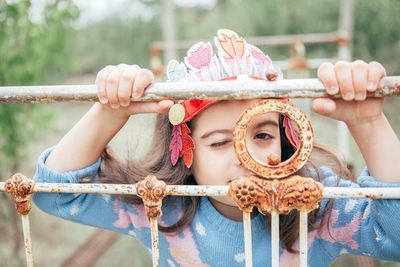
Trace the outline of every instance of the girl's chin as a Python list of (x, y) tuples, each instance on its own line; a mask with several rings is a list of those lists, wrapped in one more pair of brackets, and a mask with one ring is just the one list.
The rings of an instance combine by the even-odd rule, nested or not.
[(235, 221), (240, 221), (243, 219), (242, 214), (243, 214), (241, 210), (238, 207), (233, 200), (228, 197), (210, 197), (210, 200), (215, 209), (221, 214), (225, 217)]
[(229, 197), (222, 196), (220, 197), (212, 197), (210, 198), (217, 202), (218, 202), (219, 205), (222, 205), (232, 207), (238, 208), (238, 207), (234, 201)]

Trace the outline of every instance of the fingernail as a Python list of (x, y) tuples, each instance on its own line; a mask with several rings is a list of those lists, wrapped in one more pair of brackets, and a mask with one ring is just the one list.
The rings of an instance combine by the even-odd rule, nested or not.
[(128, 102), (121, 102), (121, 106), (124, 107), (128, 107), (130, 103)]
[(347, 92), (343, 97), (344, 100), (352, 100), (354, 97), (353, 93), (351, 92)]
[(367, 84), (367, 90), (371, 91), (376, 89), (376, 83), (372, 82), (371, 82)]
[(334, 87), (327, 88), (328, 93), (330, 94), (334, 94), (338, 93), (339, 89), (338, 87), (332, 86)]
[(358, 92), (357, 94), (356, 92), (355, 99), (358, 100), (364, 100), (365, 99), (365, 95), (362, 93)]
[(100, 97), (99, 100), (101, 104), (106, 104), (107, 102), (107, 98), (103, 97)]

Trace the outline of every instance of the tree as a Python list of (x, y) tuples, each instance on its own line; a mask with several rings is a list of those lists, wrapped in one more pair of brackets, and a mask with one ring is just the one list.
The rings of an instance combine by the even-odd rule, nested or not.
[[(0, 1), (0, 85), (31, 85), (48, 82), (53, 75), (60, 75), (69, 64), (65, 42), (72, 32), (72, 23), (79, 15), (79, 10), (71, 0), (56, 0), (47, 2), (44, 6), (39, 21), (34, 21), (31, 12), (32, 5), (30, 0), (22, 0), (18, 1)], [(48, 125), (50, 116), (43, 106), (28, 104), (1, 104), (0, 109), (0, 180), (6, 179), (13, 173), (17, 172), (26, 153), (27, 143), (32, 141), (44, 127)], [(12, 258), (17, 259), (19, 251), (22, 245), (22, 238), (20, 233), (18, 217), (10, 200), (5, 194), (0, 194), (0, 216), (9, 217), (14, 229), (14, 245)], [(19, 263), (9, 261), (6, 266)]]

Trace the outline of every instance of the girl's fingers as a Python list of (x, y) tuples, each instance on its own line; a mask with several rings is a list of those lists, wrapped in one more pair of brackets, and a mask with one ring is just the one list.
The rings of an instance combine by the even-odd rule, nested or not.
[(169, 110), (169, 109), (174, 103), (173, 101), (169, 100), (161, 100), (163, 101), (155, 102), (137, 102), (130, 106), (130, 114), (147, 113), (157, 113), (161, 114), (164, 113)]
[(368, 77), (367, 90), (370, 92), (372, 92), (376, 90), (379, 84), (381, 79), (386, 75), (386, 72), (384, 68), (380, 63), (373, 61), (369, 63)]
[(334, 113), (336, 110), (336, 104), (334, 100), (327, 98), (317, 98), (312, 101), (312, 107), (314, 111), (322, 115), (328, 115)]
[(96, 81), (95, 81), (97, 88), (97, 93), (100, 103), (105, 104), (107, 104), (108, 100), (107, 97), (106, 88), (107, 78), (112, 70), (114, 66), (108, 65), (99, 71), (96, 77)]
[(144, 112), (142, 113), (157, 112), (155, 113), (165, 112), (174, 103), (171, 101), (167, 101), (155, 102), (151, 104), (136, 103), (135, 105), (131, 105), (131, 97), (138, 97), (142, 95), (146, 87), (153, 83), (154, 79), (153, 73), (146, 69), (142, 69), (136, 65), (131, 65), (121, 64), (117, 66), (108, 66), (102, 69), (98, 74), (96, 78), (96, 83), (98, 90), (98, 96), (101, 103), (105, 104), (109, 103), (112, 108), (135, 106), (133, 112), (136, 113)]
[(354, 99), (360, 101), (365, 100), (366, 96), (367, 81), (368, 73), (368, 64), (360, 60), (358, 60), (352, 63), (352, 65), (351, 71), (352, 71), (354, 94), (355, 93)]
[(324, 85), (326, 89), (327, 93), (333, 95), (339, 92), (339, 87), (337, 82), (333, 64), (331, 63), (323, 63), (318, 69), (317, 73), (318, 77)]
[(337, 82), (338, 82), (341, 94), (343, 99), (348, 101), (354, 99), (354, 91), (352, 75), (351, 64), (347, 62), (342, 61), (338, 61), (335, 65), (334, 67), (336, 75)]
[(118, 89), (120, 81), (120, 78), (124, 69), (124, 65), (119, 65), (115, 67), (114, 67), (112, 71), (110, 73), (107, 79), (106, 91), (108, 100), (112, 108), (119, 108), (120, 106), (118, 99)]
[(140, 68), (136, 65), (129, 65), (124, 68), (121, 75), (119, 83), (117, 95), (119, 104), (123, 107), (126, 107), (130, 105), (131, 100), (132, 90), (133, 84), (135, 80), (137, 72)]
[(152, 84), (154, 80), (154, 76), (152, 72), (146, 69), (141, 69), (137, 71), (137, 72), (135, 81), (133, 85), (133, 89), (132, 96), (134, 97), (138, 97), (142, 96), (145, 89), (147, 87), (151, 84)]

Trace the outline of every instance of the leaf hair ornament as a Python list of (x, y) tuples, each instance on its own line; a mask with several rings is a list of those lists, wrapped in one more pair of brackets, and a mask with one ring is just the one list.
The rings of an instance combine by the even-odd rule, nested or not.
[[(214, 44), (217, 49), (217, 55), (214, 54), (212, 46), (210, 42), (199, 42), (195, 44), (188, 50), (183, 62), (172, 60), (168, 63), (167, 70), (167, 82), (193, 82), (210, 81), (233, 80), (263, 80), (270, 81), (282, 78), (282, 74), (278, 67), (273, 65), (271, 59), (256, 47), (247, 43), (245, 39), (239, 36), (236, 32), (226, 29), (219, 29), (214, 39)], [(186, 123), (200, 112), (220, 100), (183, 100), (173, 105), (169, 111), (169, 121), (173, 126), (169, 148), (171, 162), (174, 167), (181, 157), (187, 168), (191, 167), (193, 160), (193, 149), (195, 149), (195, 144), (190, 135), (190, 130)], [(298, 142), (298, 137), (290, 124), (290, 120), (286, 119), (285, 124), (285, 131), (288, 138), (293, 146)]]

